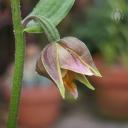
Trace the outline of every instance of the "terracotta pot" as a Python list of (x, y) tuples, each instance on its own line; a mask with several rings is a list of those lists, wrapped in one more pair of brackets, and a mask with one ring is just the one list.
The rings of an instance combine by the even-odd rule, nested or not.
[(60, 110), (61, 98), (57, 88), (55, 86), (51, 86), (49, 87), (28, 89), (24, 89), (22, 93), (21, 100), (19, 115), (19, 123), (22, 127), (33, 128), (46, 128), (53, 124), (57, 119), (59, 115)]
[(99, 111), (101, 112), (101, 114), (106, 116), (115, 118), (117, 119), (128, 118), (128, 69), (123, 68), (121, 65), (111, 67), (107, 66), (105, 66), (103, 61), (100, 61), (98, 58), (98, 61), (96, 61), (98, 68), (101, 72), (103, 77), (101, 78), (99, 78), (93, 77), (92, 80), (94, 83), (92, 84), (96, 85), (96, 99)]

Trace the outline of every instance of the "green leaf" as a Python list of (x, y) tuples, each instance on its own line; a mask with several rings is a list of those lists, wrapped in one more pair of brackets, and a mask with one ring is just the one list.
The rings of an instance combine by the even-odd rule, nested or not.
[(95, 89), (91, 84), (86, 77), (87, 76), (85, 76), (81, 74), (76, 74), (75, 79), (82, 83), (90, 89), (92, 90), (96, 90)]
[[(75, 1), (76, 0), (40, 0), (37, 4), (35, 8), (33, 10), (22, 22), (24, 24), (29, 17), (34, 16), (38, 17), (42, 16), (46, 18), (56, 26), (63, 20), (68, 13), (72, 7)], [(43, 32), (43, 31), (39, 23), (34, 21), (35, 20), (30, 20), (32, 21), (29, 21), (24, 30), (25, 31), (31, 33), (39, 33)]]

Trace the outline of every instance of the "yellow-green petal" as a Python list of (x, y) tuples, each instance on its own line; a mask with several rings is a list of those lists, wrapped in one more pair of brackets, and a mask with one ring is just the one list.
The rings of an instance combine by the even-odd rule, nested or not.
[(95, 89), (91, 84), (86, 77), (87, 76), (85, 76), (81, 74), (76, 74), (75, 77), (75, 79), (82, 83), (90, 89), (92, 90), (96, 90)]

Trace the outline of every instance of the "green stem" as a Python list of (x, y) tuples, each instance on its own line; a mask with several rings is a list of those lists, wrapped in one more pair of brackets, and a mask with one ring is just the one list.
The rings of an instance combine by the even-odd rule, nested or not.
[(18, 111), (20, 100), (21, 87), (22, 83), (23, 70), (24, 62), (25, 48), (25, 44), (23, 30), (21, 22), (21, 18), (20, 5), (20, 0), (11, 0), (11, 4), (12, 14), (13, 23), (15, 38), (15, 50), (16, 48), (15, 55), (15, 67), (13, 79), (12, 93), (11, 97), (9, 113), (7, 128), (16, 128), (17, 121)]
[[(31, 20), (34, 20), (41, 25), (41, 26), (43, 30), (46, 35), (49, 42), (52, 43), (56, 42), (60, 40), (60, 35), (56, 27), (54, 27), (56, 26), (52, 24), (46, 17), (42, 16), (31, 16), (27, 17), (27, 18), (23, 23), (23, 24), (26, 28), (26, 24)], [(25, 32), (25, 29), (24, 30)]]

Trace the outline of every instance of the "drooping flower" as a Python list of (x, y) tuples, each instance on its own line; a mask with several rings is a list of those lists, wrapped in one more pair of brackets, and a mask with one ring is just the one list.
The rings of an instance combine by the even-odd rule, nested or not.
[(41, 53), (40, 57), (37, 62), (36, 67), (36, 71), (41, 75), (46, 76), (52, 80), (57, 86), (63, 98), (65, 97), (65, 88), (75, 97), (73, 98), (77, 98), (78, 96), (77, 88), (74, 82), (74, 80), (77, 80), (84, 84), (89, 88), (93, 90), (94, 90), (94, 88), (89, 82), (86, 77), (87, 76), (91, 76), (93, 75), (101, 77), (99, 76), (101, 76), (94, 63), (88, 49), (84, 43), (78, 39), (74, 37), (66, 37), (62, 39), (55, 43), (51, 43), (46, 46)]

